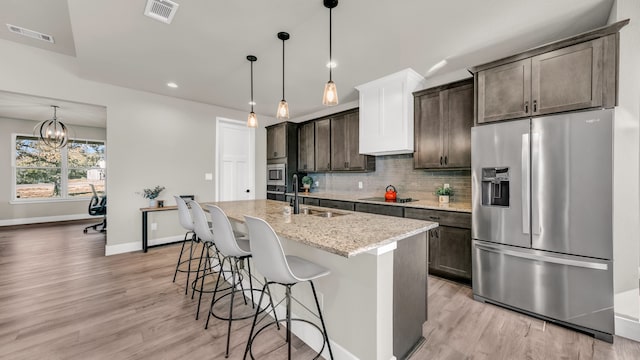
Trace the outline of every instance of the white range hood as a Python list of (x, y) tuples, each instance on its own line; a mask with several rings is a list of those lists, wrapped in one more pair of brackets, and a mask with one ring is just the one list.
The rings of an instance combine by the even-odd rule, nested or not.
[(356, 87), (359, 92), (359, 150), (360, 154), (377, 155), (386, 155), (414, 153), (414, 115), (413, 92), (423, 88), (425, 79), (410, 67), (398, 72)]

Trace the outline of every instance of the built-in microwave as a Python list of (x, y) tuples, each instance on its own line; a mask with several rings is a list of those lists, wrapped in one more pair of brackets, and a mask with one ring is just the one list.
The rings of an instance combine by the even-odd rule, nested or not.
[(271, 185), (284, 186), (286, 185), (286, 166), (283, 162), (282, 164), (267, 164), (267, 185)]

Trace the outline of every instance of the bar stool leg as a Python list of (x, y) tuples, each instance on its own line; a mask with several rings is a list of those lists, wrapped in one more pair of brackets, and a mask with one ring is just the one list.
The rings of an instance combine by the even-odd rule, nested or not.
[(313, 281), (309, 280), (312, 290), (317, 308), (319, 317), (320, 318), (323, 330), (323, 334), (329, 351), (330, 357), (333, 360), (333, 356), (329, 340), (327, 331), (325, 325), (322, 313), (317, 296), (315, 288)]
[[(199, 313), (204, 285), (205, 280), (207, 273), (207, 269), (208, 267), (211, 271), (210, 259), (209, 250), (209, 246), (204, 246), (207, 247), (205, 261), (202, 277), (200, 289), (197, 310), (196, 315), (196, 319), (197, 321), (199, 317)], [(195, 291), (195, 286), (194, 289)]]
[[(265, 278), (265, 284), (262, 289), (258, 304), (258, 306), (255, 313), (250, 332), (244, 354), (243, 359), (244, 360), (246, 360), (248, 354), (250, 350), (253, 339), (253, 333), (255, 329), (257, 323), (257, 319), (260, 311), (260, 306), (262, 302), (264, 295), (265, 291), (268, 287), (268, 283)], [(273, 307), (273, 303), (271, 300), (271, 304)], [(274, 310), (274, 316), (275, 314), (275, 308)]]
[(288, 359), (291, 360), (291, 304), (291, 285), (286, 285), (286, 320), (287, 328), (286, 337), (286, 341), (288, 344)]
[(185, 244), (187, 240), (187, 237), (188, 233), (185, 233), (185, 236), (183, 240), (181, 249), (179, 257), (174, 274), (173, 281), (171, 282), (175, 283), (176, 277), (179, 267), (184, 250)]
[(251, 297), (252, 308), (255, 308), (254, 296), (253, 293), (252, 276), (250, 263), (251, 261), (247, 257), (246, 262), (247, 260), (247, 265), (249, 276), (250, 289)]
[[(268, 293), (269, 297), (270, 305), (272, 308), (278, 332), (280, 329), (280, 327), (276, 312), (275, 306), (274, 305), (273, 300), (267, 279), (266, 278), (264, 279), (265, 283), (266, 289)], [(261, 299), (258, 305), (258, 309), (261, 303)]]
[(190, 277), (192, 262), (194, 249), (194, 245), (197, 248), (196, 234), (194, 232), (193, 234), (190, 241), (189, 257), (188, 266), (187, 278), (185, 288), (185, 295), (189, 294), (188, 293), (188, 289), (190, 282)]
[(232, 286), (230, 290), (231, 291), (230, 296), (231, 298), (230, 303), (228, 323), (228, 328), (226, 346), (225, 358), (228, 358), (229, 353), (230, 339), (231, 330), (232, 322), (232, 316), (234, 300), (236, 289), (236, 271), (238, 271), (237, 261), (236, 259), (235, 268), (235, 272), (233, 268), (235, 264), (231, 264), (232, 280)]
[[(202, 261), (204, 253), (205, 247), (207, 247), (206, 244), (203, 243), (200, 256), (198, 268), (196, 274), (196, 281), (195, 279), (194, 284), (192, 287), (192, 292), (191, 299), (193, 299), (194, 298), (195, 288), (197, 281), (198, 275), (200, 272), (201, 267), (202, 265)], [(206, 265), (205, 263), (205, 267), (206, 269)], [(207, 256), (208, 258), (208, 253)]]
[[(207, 320), (205, 325), (205, 329), (208, 329), (208, 326), (210, 319), (212, 311), (215, 301), (218, 289), (221, 276), (221, 272), (219, 272), (216, 281), (213, 294), (211, 303), (209, 309)], [(225, 259), (222, 260), (223, 262), (219, 264), (222, 268)]]

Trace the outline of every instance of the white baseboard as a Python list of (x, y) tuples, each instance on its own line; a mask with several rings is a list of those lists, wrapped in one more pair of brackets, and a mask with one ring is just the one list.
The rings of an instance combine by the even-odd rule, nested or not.
[(615, 318), (615, 335), (633, 340), (639, 342), (640, 342), (640, 322), (620, 316), (616, 315)]
[(184, 239), (184, 235), (177, 235), (175, 236), (166, 237), (148, 240), (148, 246), (153, 246), (171, 243), (181, 241), (185, 240)]
[[(110, 245), (106, 245), (105, 250), (105, 255), (107, 256), (130, 252), (138, 251), (142, 250), (142, 242), (141, 241), (137, 242), (132, 242), (120, 244)], [(168, 237), (152, 239), (148, 241), (148, 246), (153, 246), (171, 243), (184, 240), (184, 235), (177, 235)]]
[(132, 252), (142, 250), (142, 246), (141, 242), (131, 242), (127, 243), (111, 245), (105, 245), (105, 256), (115, 255), (118, 254)]
[(102, 220), (102, 217), (98, 217), (85, 214), (73, 214), (69, 215), (49, 216), (44, 217), (40, 217), (20, 218), (14, 219), (0, 220), (0, 226), (6, 226), (21, 225), (41, 223), (54, 222), (66, 221), (86, 219), (95, 219), (97, 223)]

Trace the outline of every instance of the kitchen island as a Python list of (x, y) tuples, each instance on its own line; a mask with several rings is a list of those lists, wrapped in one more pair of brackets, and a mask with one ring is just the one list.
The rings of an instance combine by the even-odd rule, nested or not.
[[(437, 227), (438, 223), (408, 219), (401, 219), (379, 215), (313, 207), (315, 214), (284, 215), (285, 203), (271, 200), (252, 200), (214, 203), (222, 208), (238, 230), (243, 231), (244, 215), (255, 216), (266, 220), (281, 238), (285, 253), (303, 257), (327, 267), (331, 270), (331, 275), (317, 280), (316, 284), (335, 358), (340, 359), (376, 359), (385, 360), (404, 357), (421, 339), (422, 324), (426, 321), (427, 269), (427, 230)], [(294, 288), (294, 302), (293, 313), (298, 317), (317, 322), (304, 308), (313, 308), (313, 298), (308, 290)], [(291, 330), (314, 349), (321, 345), (321, 336), (308, 327), (295, 324)], [(274, 290), (274, 296), (279, 300), (283, 295)], [(332, 217), (326, 217), (326, 211), (332, 211)]]

